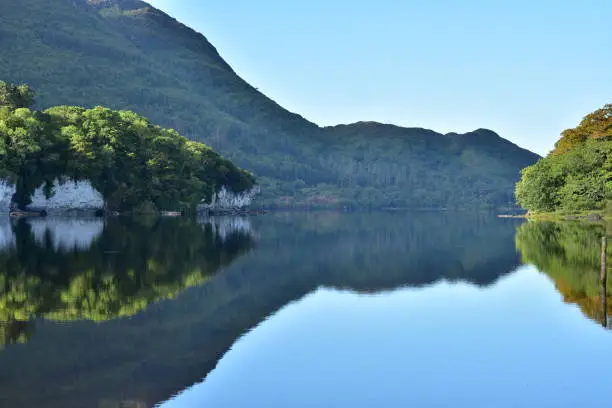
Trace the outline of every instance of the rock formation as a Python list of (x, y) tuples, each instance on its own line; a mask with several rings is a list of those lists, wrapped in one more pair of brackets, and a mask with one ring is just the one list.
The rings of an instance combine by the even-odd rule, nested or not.
[(239, 193), (235, 193), (223, 186), (222, 186), (219, 192), (213, 194), (212, 199), (210, 203), (202, 203), (198, 208), (198, 212), (226, 212), (243, 210), (244, 209), (251, 205), (254, 197), (259, 191), (258, 187)]
[(36, 210), (44, 210), (51, 214), (57, 213), (59, 214), (74, 210), (94, 212), (104, 208), (104, 200), (102, 194), (95, 189), (89, 181), (76, 181), (66, 180), (68, 181), (55, 180), (53, 188), (53, 193), (51, 197), (47, 199), (45, 195), (42, 186), (38, 188), (32, 197), (32, 202), (27, 209)]

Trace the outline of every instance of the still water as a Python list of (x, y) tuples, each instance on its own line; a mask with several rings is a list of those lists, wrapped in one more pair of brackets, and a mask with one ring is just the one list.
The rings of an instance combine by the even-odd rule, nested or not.
[(274, 213), (250, 218), (174, 219), (34, 219), (15, 223), (0, 219), (0, 407), (167, 407), (482, 407), (605, 406), (611, 399), (612, 333), (608, 331), (611, 303), (599, 275), (599, 239), (606, 231), (598, 225), (539, 223), (497, 218), (487, 214), (471, 215), (420, 213)]

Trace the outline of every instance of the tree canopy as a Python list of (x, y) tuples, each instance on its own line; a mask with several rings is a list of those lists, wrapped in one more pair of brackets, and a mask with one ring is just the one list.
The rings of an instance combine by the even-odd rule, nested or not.
[(103, 196), (109, 209), (133, 210), (149, 202), (158, 208), (192, 208), (204, 200), (210, 200), (212, 194), (224, 186), (237, 193), (252, 188), (255, 182), (254, 176), (240, 169), (204, 144), (188, 140), (173, 130), (153, 125), (149, 120), (131, 111), (117, 111), (102, 107), (88, 109), (72, 106), (58, 106), (41, 112), (22, 105), (32, 102), (33, 93), (26, 85), (16, 86), (0, 82), (0, 102), (0, 178), (5, 178), (15, 184), (17, 189), (14, 200), (21, 208), (27, 206), (35, 189), (44, 184), (50, 196), (53, 180), (88, 180)]
[(576, 128), (565, 130), (560, 140), (556, 143), (555, 148), (548, 156), (522, 171), (521, 180), (517, 183), (515, 192), (518, 203), (529, 211), (538, 212), (597, 210), (603, 209), (612, 199), (612, 104), (607, 104), (602, 108), (586, 116)]

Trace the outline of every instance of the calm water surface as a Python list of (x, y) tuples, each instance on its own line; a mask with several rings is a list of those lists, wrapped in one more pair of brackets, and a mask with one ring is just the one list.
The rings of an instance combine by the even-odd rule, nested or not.
[(612, 302), (599, 277), (599, 241), (605, 230), (595, 225), (540, 223), (498, 219), (488, 214), (470, 215), (418, 213), (276, 213), (253, 218), (177, 219), (52, 219), (11, 222), (0, 220), (0, 407), (18, 407), (347, 407), (482, 407), (605, 406), (609, 399), (612, 336), (608, 316)]

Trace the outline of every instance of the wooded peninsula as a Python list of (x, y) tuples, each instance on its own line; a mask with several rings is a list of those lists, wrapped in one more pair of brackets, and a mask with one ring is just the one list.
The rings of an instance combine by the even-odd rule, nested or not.
[(53, 195), (53, 183), (57, 180), (87, 180), (104, 197), (106, 209), (114, 211), (153, 212), (163, 208), (194, 210), (199, 204), (209, 202), (214, 194), (224, 187), (236, 193), (252, 189), (255, 184), (255, 177), (222, 157), (205, 144), (186, 139), (174, 130), (153, 125), (148, 119), (130, 111), (117, 111), (102, 107), (88, 109), (72, 106), (60, 106), (40, 111), (31, 109), (35, 93), (26, 85), (13, 85), (0, 81), (0, 179), (13, 184), (16, 190), (12, 201), (20, 210), (27, 207), (35, 190), (43, 185), (47, 196)]

